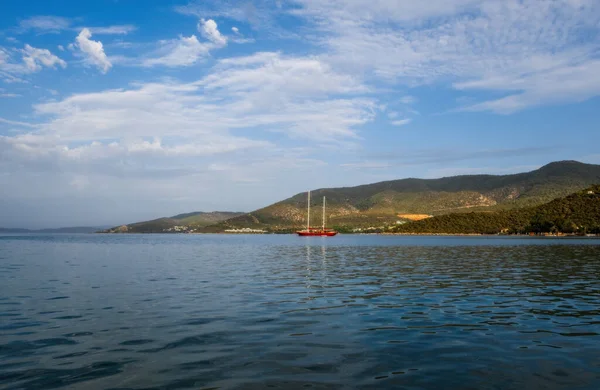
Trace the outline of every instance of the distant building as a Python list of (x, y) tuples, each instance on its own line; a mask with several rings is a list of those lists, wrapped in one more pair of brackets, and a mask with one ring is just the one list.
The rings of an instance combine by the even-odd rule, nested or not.
[(226, 233), (247, 233), (245, 234), (252, 233), (266, 233), (266, 231), (261, 229), (242, 228), (240, 229), (227, 229), (223, 231)]

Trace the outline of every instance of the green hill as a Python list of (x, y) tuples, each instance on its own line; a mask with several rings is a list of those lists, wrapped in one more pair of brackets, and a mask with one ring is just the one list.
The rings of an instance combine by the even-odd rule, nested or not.
[(238, 212), (224, 212), (217, 211), (213, 212), (196, 212), (181, 214), (175, 216), (130, 224), (115, 227), (102, 231), (105, 233), (153, 233), (176, 232), (186, 232), (191, 231), (211, 225), (227, 219), (242, 215), (244, 213)]
[(556, 199), (548, 203), (538, 206), (506, 211), (490, 212), (459, 213), (439, 216), (394, 227), (391, 231), (399, 233), (418, 233), (475, 234), (518, 233), (522, 234), (533, 233), (583, 233), (600, 234), (600, 185), (596, 185), (565, 197)]
[[(600, 182), (600, 165), (585, 164), (575, 161), (562, 161), (548, 164), (535, 171), (509, 175), (470, 175), (431, 179), (420, 179), (412, 178), (382, 182), (352, 187), (320, 189), (312, 192), (315, 207), (319, 205), (323, 196), (327, 196), (328, 224), (343, 231), (359, 227), (382, 226), (396, 223), (400, 219), (397, 214), (419, 214), (440, 215), (478, 211), (496, 211), (535, 206), (572, 193)], [(275, 231), (288, 231), (304, 225), (306, 221), (307, 193), (301, 193), (267, 207), (223, 221), (201, 230), (214, 232), (235, 228), (254, 228)], [(317, 209), (311, 219), (320, 224), (320, 213)]]

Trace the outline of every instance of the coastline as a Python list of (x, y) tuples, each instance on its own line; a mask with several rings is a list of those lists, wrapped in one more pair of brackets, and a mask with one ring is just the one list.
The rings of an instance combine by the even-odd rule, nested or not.
[[(339, 233), (339, 235), (370, 235), (393, 236), (426, 236), (471, 237), (509, 237), (532, 238), (600, 238), (600, 235), (590, 234), (585, 235), (569, 234), (539, 234), (535, 235), (523, 234), (496, 234), (474, 233), (405, 233), (382, 232), (378, 233)], [(260, 232), (173, 232), (122, 232), (114, 233), (101, 231), (92, 234), (136, 235), (137, 234), (150, 235), (154, 234), (193, 235), (295, 235), (295, 233)]]

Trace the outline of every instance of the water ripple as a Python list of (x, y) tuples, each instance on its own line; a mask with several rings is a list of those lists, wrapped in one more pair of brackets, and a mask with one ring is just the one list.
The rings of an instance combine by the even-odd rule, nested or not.
[(68, 388), (73, 389), (243, 389), (282, 388), (345, 389), (349, 388), (464, 389), (600, 389), (600, 242), (591, 240), (541, 240), (489, 238), (340, 236), (332, 240), (301, 240), (293, 236), (147, 236), (66, 235), (0, 238), (0, 287), (0, 389)]

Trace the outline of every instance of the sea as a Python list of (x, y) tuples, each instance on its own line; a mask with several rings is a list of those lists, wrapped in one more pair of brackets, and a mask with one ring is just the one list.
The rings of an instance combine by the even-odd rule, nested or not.
[(580, 238), (458, 237), (341, 235), (331, 238), (284, 235), (201, 235), (15, 234), (0, 236), (0, 389), (447, 389), (600, 389), (600, 240)]

